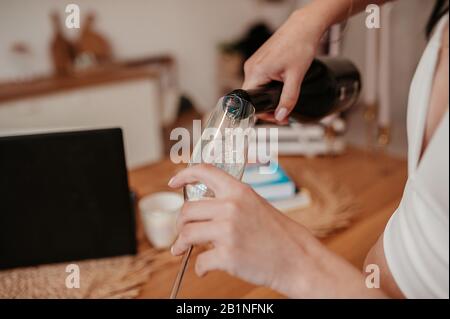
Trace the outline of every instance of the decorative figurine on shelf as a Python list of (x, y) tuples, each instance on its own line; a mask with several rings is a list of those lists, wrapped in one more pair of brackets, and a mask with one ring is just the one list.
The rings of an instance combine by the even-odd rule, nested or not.
[(80, 37), (76, 43), (77, 54), (76, 63), (77, 67), (83, 68), (97, 64), (102, 64), (110, 62), (112, 59), (112, 50), (109, 41), (101, 34), (94, 30), (94, 25), (96, 17), (94, 13), (89, 13), (86, 19), (82, 25)]
[(58, 76), (65, 76), (70, 75), (73, 71), (73, 64), (75, 57), (75, 49), (72, 43), (65, 37), (63, 33), (62, 26), (59, 14), (57, 12), (53, 12), (50, 16), (51, 18), (54, 35), (50, 45), (50, 51), (55, 74)]

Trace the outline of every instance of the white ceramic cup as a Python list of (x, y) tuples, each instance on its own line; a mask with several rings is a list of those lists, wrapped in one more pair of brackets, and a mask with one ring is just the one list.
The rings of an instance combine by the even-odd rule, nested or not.
[(144, 229), (147, 237), (154, 247), (159, 249), (171, 247), (177, 235), (176, 228), (176, 220), (184, 201), (183, 196), (177, 193), (171, 192), (158, 192), (146, 196), (141, 199), (138, 204)]

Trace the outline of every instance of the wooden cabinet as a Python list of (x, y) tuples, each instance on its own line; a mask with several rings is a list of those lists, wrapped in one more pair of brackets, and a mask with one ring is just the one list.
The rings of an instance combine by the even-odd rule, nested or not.
[(68, 78), (51, 78), (38, 80), (28, 83), (4, 85), (0, 87), (0, 136), (55, 131), (61, 131), (113, 127), (119, 127), (123, 129), (126, 156), (128, 168), (133, 168), (157, 161), (163, 156), (163, 146), (161, 133), (161, 95), (159, 75), (144, 69), (125, 70), (121, 69), (99, 71)]

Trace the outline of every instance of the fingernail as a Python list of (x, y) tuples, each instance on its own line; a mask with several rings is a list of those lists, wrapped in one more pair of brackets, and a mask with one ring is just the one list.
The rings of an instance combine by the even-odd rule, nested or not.
[(173, 256), (175, 256), (174, 250), (174, 246), (171, 246), (170, 251)]
[(168, 186), (172, 187), (172, 185), (175, 179), (175, 177), (173, 177), (169, 180), (168, 185)]
[(281, 108), (280, 108), (276, 111), (275, 115), (275, 119), (278, 121), (283, 121), (287, 114), (287, 109), (283, 107)]

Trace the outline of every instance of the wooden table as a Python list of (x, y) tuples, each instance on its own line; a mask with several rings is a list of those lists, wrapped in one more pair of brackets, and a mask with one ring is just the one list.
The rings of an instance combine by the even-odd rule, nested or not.
[[(349, 189), (361, 205), (361, 212), (349, 228), (338, 232), (324, 239), (323, 242), (329, 249), (345, 258), (355, 266), (361, 269), (366, 254), (382, 232), (389, 218), (396, 208), (400, 200), (407, 175), (406, 164), (405, 160), (393, 158), (380, 153), (373, 153), (351, 148), (343, 156), (318, 158), (286, 157), (280, 158), (280, 163), (290, 176), (298, 183), (298, 171), (306, 168), (318, 171), (326, 170), (338, 181), (346, 184)], [(196, 253), (194, 249), (194, 254), (186, 273), (182, 287), (179, 294), (179, 298), (273, 298), (284, 297), (269, 289), (252, 285), (230, 276), (223, 272), (215, 271), (202, 278), (197, 277), (193, 268)], [(169, 190), (167, 183), (176, 171), (182, 169), (186, 165), (175, 165), (168, 159), (159, 163), (132, 171), (129, 176), (131, 186), (140, 196), (159, 191)], [(173, 263), (151, 275), (141, 292), (141, 298), (167, 298), (179, 267), (179, 263)], [(148, 245), (140, 225), (138, 225), (138, 240), (141, 249)]]

